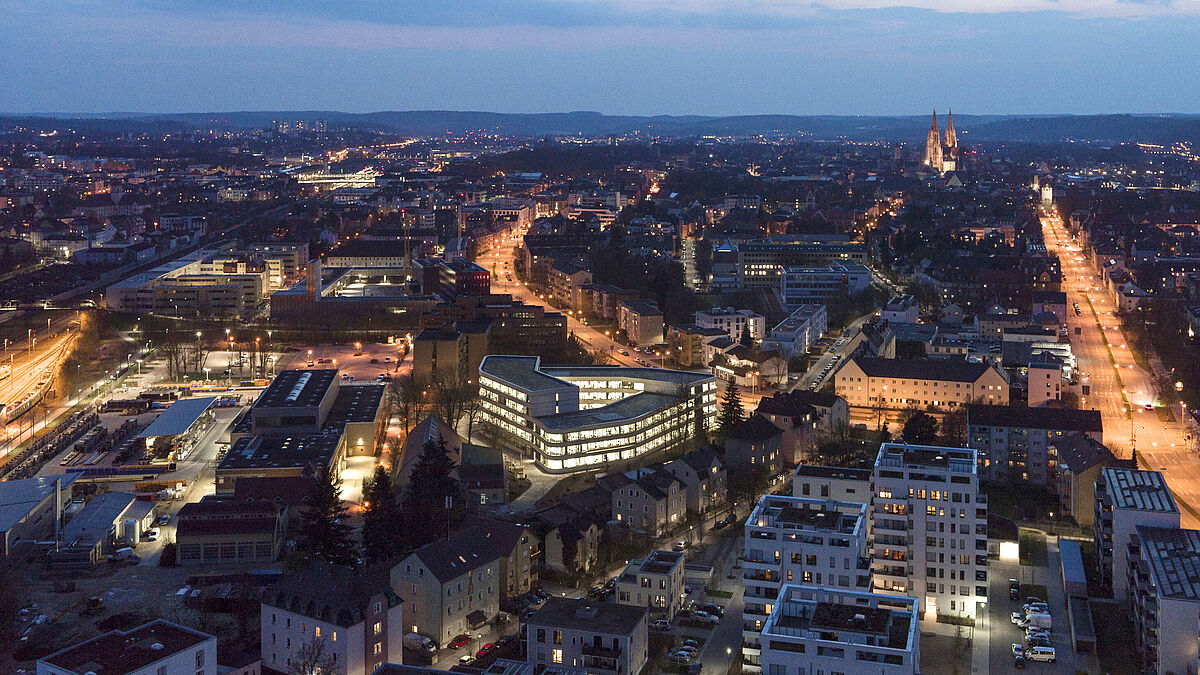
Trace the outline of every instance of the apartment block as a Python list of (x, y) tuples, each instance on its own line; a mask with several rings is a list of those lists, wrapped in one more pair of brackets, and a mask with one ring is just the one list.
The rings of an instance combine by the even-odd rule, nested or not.
[(835, 377), (835, 391), (851, 406), (891, 409), (900, 409), (912, 406), (952, 409), (975, 402), (997, 405), (1007, 405), (1009, 401), (1009, 385), (1003, 374), (991, 365), (944, 359), (890, 359), (854, 357), (838, 370)]
[(643, 559), (631, 561), (618, 578), (616, 591), (618, 603), (645, 607), (656, 617), (673, 620), (681, 608), (686, 594), (684, 590), (684, 554), (679, 552), (659, 550), (653, 550)]
[(871, 489), (871, 470), (825, 466), (799, 465), (793, 474), (792, 485), (792, 494), (796, 497), (830, 499), (838, 501), (870, 503), (872, 494)]
[(403, 626), (401, 600), (389, 586), (386, 574), (362, 573), (316, 560), (298, 571), (288, 574), (264, 592), (261, 610), (261, 652), (263, 665), (279, 672), (291, 672), (300, 667), (301, 653), (311, 651), (318, 645), (336, 662), (338, 675), (369, 675), (384, 662), (401, 662)]
[(873, 498), (873, 574), (875, 590), (920, 598), (919, 613), (923, 616), (948, 616), (974, 620), (979, 604), (987, 601), (987, 499), (979, 489), (976, 453), (974, 449), (885, 443), (881, 448), (872, 474)]
[(704, 328), (715, 328), (723, 331), (734, 341), (741, 340), (744, 330), (749, 329), (750, 338), (756, 342), (761, 340), (765, 337), (766, 329), (766, 318), (750, 310), (729, 307), (697, 311), (694, 315), (694, 322)]
[(1083, 433), (1099, 442), (1103, 442), (1103, 425), (1099, 411), (1058, 408), (971, 404), (967, 406), (968, 442), (978, 453), (980, 475), (986, 481), (1025, 482), (1054, 487), (1059, 476), (1060, 454), (1059, 446), (1076, 433)]
[(782, 589), (761, 633), (761, 667), (752, 671), (770, 675), (854, 673), (889, 675), (914, 675), (920, 671), (920, 647), (918, 599), (803, 585), (786, 585)]
[(1128, 593), (1128, 580), (1125, 572), (1128, 568), (1129, 542), (1139, 526), (1178, 528), (1180, 524), (1180, 512), (1161, 472), (1117, 467), (1105, 467), (1101, 471), (1095, 485), (1094, 538), (1100, 585), (1112, 585), (1114, 599), (1126, 601)]
[(648, 610), (644, 607), (611, 603), (597, 603), (585, 600), (551, 597), (526, 623), (527, 660), (539, 671), (561, 667), (580, 668), (597, 675), (638, 675), (648, 661)]
[(1161, 675), (1196, 672), (1200, 657), (1197, 649), (1200, 606), (1200, 530), (1139, 526), (1131, 537), (1127, 570), (1128, 609), (1135, 628), (1135, 640), (1141, 659), (1139, 672)]
[(819, 585), (824, 587), (868, 591), (871, 584), (871, 567), (867, 552), (869, 525), (866, 504), (768, 495), (761, 498), (745, 523), (743, 563), (744, 606), (743, 613), (743, 660), (749, 666), (757, 665), (762, 644), (758, 636), (784, 584), (790, 583)]

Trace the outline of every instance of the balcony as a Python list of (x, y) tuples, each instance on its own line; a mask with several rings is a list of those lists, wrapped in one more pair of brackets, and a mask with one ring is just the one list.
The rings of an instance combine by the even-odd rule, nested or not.
[(907, 562), (907, 556), (906, 552), (894, 551), (889, 553), (885, 552), (878, 552), (873, 554), (872, 558), (877, 561), (900, 562)]
[(887, 565), (877, 567), (872, 571), (876, 577), (885, 576), (903, 579), (907, 579), (907, 568), (904, 566), (896, 566)]
[(781, 580), (780, 576), (777, 572), (767, 571), (763, 571), (753, 572), (749, 570), (745, 570), (743, 577), (744, 581), (751, 581), (777, 583)]

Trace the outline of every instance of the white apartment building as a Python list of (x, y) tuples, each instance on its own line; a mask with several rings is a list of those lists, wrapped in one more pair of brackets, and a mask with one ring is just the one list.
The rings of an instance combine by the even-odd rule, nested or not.
[(580, 668), (596, 675), (638, 675), (648, 661), (648, 611), (646, 607), (557, 597), (551, 597), (527, 622), (527, 659), (539, 672), (544, 668)]
[(685, 593), (684, 555), (680, 552), (660, 550), (653, 550), (643, 559), (631, 561), (617, 580), (616, 594), (618, 603), (645, 607), (657, 617), (673, 620), (682, 606)]
[(849, 590), (869, 591), (871, 570), (867, 552), (869, 526), (866, 504), (770, 495), (763, 496), (745, 523), (743, 563), (744, 606), (743, 613), (743, 660), (747, 667), (757, 666), (761, 646), (759, 635), (784, 584), (809, 584)]
[(127, 631), (113, 630), (38, 659), (36, 667), (36, 675), (79, 675), (83, 673), (110, 675), (214, 675), (218, 674), (217, 655), (217, 641), (214, 636), (159, 619)]
[(479, 382), (482, 413), (480, 421), (504, 431), (502, 442), (533, 458), (542, 470), (552, 473), (569, 473), (664, 450), (695, 436), (696, 428), (713, 429), (717, 411), (716, 379), (710, 374), (654, 368), (630, 368), (615, 366), (583, 367), (541, 367), (539, 357), (488, 355), (481, 361)]
[(264, 592), (261, 609), (261, 655), (263, 665), (281, 672), (291, 672), (302, 648), (322, 642), (324, 651), (333, 660), (329, 675), (370, 675), (384, 662), (402, 663), (402, 637), (405, 632), (402, 619), (401, 599), (391, 589), (385, 575), (365, 576), (347, 568), (317, 561), (294, 573), (288, 574)]
[(783, 303), (786, 308), (793, 309), (805, 304), (825, 304), (834, 299), (865, 290), (872, 280), (871, 270), (860, 263), (835, 260), (822, 267), (788, 266), (779, 266), (776, 271), (780, 286)]
[(762, 631), (761, 669), (754, 671), (770, 675), (874, 674), (885, 675), (914, 675), (920, 671), (919, 622), (916, 599), (803, 585), (786, 585), (782, 589)]
[(987, 509), (985, 495), (979, 491), (976, 451), (972, 449), (885, 443), (881, 448), (872, 474), (873, 500), (872, 508), (873, 562), (872, 574), (876, 591), (923, 598), (918, 610), (923, 616), (941, 615), (975, 619), (979, 604), (987, 601)]
[(742, 336), (744, 329), (749, 328), (750, 336), (754, 342), (762, 341), (766, 332), (766, 318), (750, 310), (729, 307), (719, 308), (697, 311), (694, 316), (694, 322), (703, 328), (713, 328), (726, 331), (731, 340), (738, 341)]
[(787, 359), (805, 354), (828, 329), (828, 314), (825, 306), (818, 304), (803, 304), (798, 307), (784, 320), (771, 329), (763, 339), (759, 349), (764, 351), (773, 350), (780, 354), (782, 358)]
[(1100, 472), (1095, 485), (1094, 537), (1100, 585), (1111, 585), (1114, 599), (1125, 600), (1128, 594), (1128, 581), (1127, 574), (1130, 540), (1140, 526), (1175, 528), (1180, 527), (1180, 512), (1161, 472), (1114, 467), (1104, 467)]
[(831, 499), (837, 501), (871, 503), (871, 470), (839, 467), (819, 466), (800, 464), (793, 473), (792, 486), (792, 494), (796, 497)]
[(1196, 573), (1200, 564), (1200, 530), (1139, 526), (1131, 538), (1127, 571), (1128, 608), (1135, 627), (1135, 641), (1142, 660), (1137, 671), (1159, 675), (1195, 673), (1200, 660), (1197, 635), (1200, 628), (1200, 576)]

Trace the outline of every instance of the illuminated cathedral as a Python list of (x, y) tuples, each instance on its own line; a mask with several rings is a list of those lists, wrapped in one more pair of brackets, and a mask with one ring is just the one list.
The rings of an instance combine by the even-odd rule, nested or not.
[(933, 114), (930, 130), (928, 132), (925, 147), (923, 163), (941, 173), (951, 172), (955, 171), (958, 157), (958, 143), (951, 110), (948, 119), (944, 140), (939, 129), (935, 110)]

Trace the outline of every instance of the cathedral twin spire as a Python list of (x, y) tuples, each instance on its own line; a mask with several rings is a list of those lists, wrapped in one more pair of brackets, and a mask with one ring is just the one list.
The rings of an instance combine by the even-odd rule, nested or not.
[(927, 135), (923, 162), (939, 172), (954, 171), (958, 151), (957, 138), (951, 111), (948, 117), (944, 141), (937, 122), (936, 110), (934, 110), (929, 131)]

